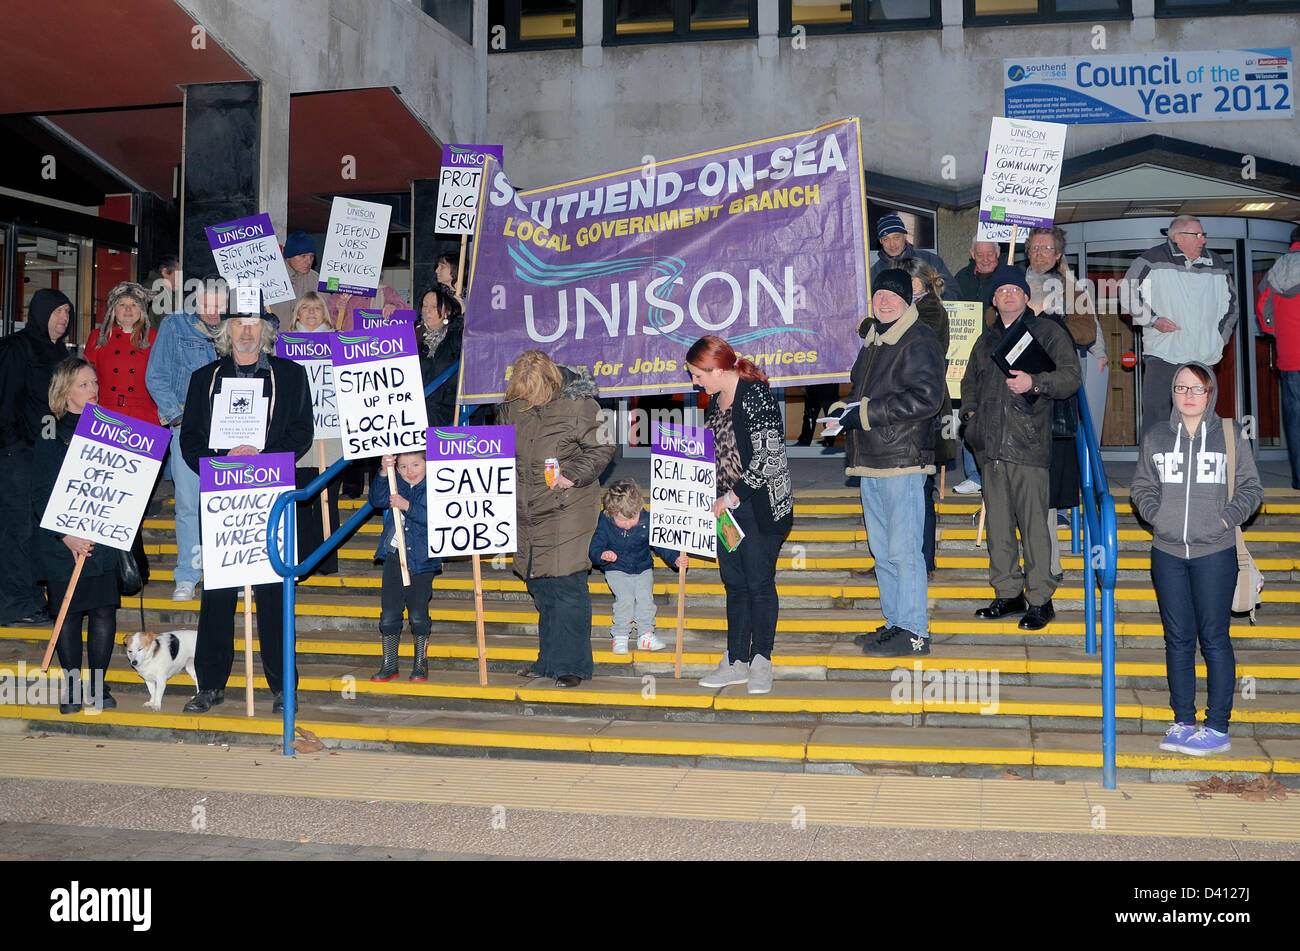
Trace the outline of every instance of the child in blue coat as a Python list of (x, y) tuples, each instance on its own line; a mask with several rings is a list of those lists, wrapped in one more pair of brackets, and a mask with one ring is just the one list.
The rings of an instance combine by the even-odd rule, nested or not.
[[(441, 571), (441, 559), (428, 557), (426, 461), (423, 451), (382, 456), (380, 474), (372, 481), (369, 502), (377, 509), (386, 509), (383, 530), (375, 558), (384, 562), (379, 629), (382, 637), (383, 668), (370, 679), (376, 682), (390, 681), (398, 675), (397, 660), (404, 610), (408, 617), (414, 641), (414, 663), (408, 680), (419, 683), (427, 680), (427, 646), (431, 625), (429, 610), (434, 575)], [(403, 585), (395, 534), (393, 509), (403, 514), (405, 547), (411, 583), (409, 587)], [(396, 494), (390, 494), (389, 485), (381, 473), (390, 466), (395, 466), (398, 476)]]
[[(605, 571), (605, 578), (614, 596), (612, 634), (614, 654), (627, 654), (630, 635), (634, 622), (638, 633), (638, 649), (654, 651), (662, 649), (666, 644), (655, 635), (656, 606), (653, 597), (653, 559), (649, 542), (649, 513), (644, 508), (644, 498), (635, 480), (621, 480), (609, 485), (602, 498), (604, 509), (589, 547), (590, 560)], [(683, 568), (688, 563), (688, 555), (659, 548), (654, 550), (667, 564)]]

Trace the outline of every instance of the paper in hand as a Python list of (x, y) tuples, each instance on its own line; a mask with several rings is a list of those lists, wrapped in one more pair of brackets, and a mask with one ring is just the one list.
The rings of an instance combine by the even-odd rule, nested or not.
[(853, 409), (861, 405), (861, 401), (855, 401), (844, 405), (834, 413), (824, 417), (820, 417), (815, 421), (825, 424), (822, 434), (823, 437), (831, 437), (839, 434), (844, 428), (839, 424), (843, 416)]

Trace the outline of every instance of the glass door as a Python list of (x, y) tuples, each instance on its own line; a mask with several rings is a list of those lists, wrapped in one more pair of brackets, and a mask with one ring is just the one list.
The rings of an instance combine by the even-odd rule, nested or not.
[(90, 316), (81, 305), (81, 244), (67, 236), (18, 230), (15, 278), (17, 294), (16, 305), (15, 330), (25, 328), (31, 299), (39, 289), (51, 289), (60, 291), (72, 301), (77, 322), (70, 327), (67, 339), (69, 343), (78, 343), (84, 340), (89, 324)]
[(1250, 389), (1254, 405), (1248, 408), (1256, 421), (1257, 446), (1262, 449), (1282, 448), (1285, 444), (1280, 411), (1280, 380), (1276, 363), (1276, 346), (1274, 338), (1260, 330), (1255, 305), (1264, 277), (1272, 266), (1286, 251), (1285, 245), (1264, 244), (1250, 241), (1247, 246), (1248, 270), (1248, 300), (1242, 302), (1242, 311), (1248, 314), (1249, 345), (1246, 351), (1250, 354), (1253, 379)]

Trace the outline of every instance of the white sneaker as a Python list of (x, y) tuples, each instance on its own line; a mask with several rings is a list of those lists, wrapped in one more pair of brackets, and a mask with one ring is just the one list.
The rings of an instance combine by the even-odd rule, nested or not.
[(982, 486), (968, 478), (953, 487), (952, 491), (957, 494), (964, 495), (978, 494), (982, 492)]
[(190, 601), (194, 598), (196, 585), (192, 582), (178, 582), (175, 586), (172, 598), (173, 601), (178, 602)]
[(749, 665), (749, 677), (747, 689), (749, 694), (767, 694), (772, 690), (773, 677), (772, 663), (770, 659), (756, 654)]
[(654, 651), (662, 650), (667, 646), (665, 642), (658, 638), (653, 630), (651, 630), (639, 636), (637, 647), (641, 650)]
[(629, 638), (626, 634), (622, 636), (613, 636), (612, 652), (615, 654), (624, 655), (628, 654), (629, 650)]
[(699, 680), (699, 686), (711, 688), (747, 683), (749, 676), (749, 665), (741, 661), (730, 662), (728, 653), (724, 652), (723, 658), (717, 669)]

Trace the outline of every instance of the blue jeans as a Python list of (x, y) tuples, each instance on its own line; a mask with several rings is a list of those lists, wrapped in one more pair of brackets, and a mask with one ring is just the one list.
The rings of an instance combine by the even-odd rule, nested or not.
[(587, 570), (562, 577), (531, 578), (525, 583), (539, 613), (538, 630), (539, 646), (537, 659), (533, 665), (534, 672), (542, 676), (556, 678), (566, 675), (575, 675), (584, 680), (592, 678), (593, 662), (591, 639), (592, 613)]
[(1197, 558), (1183, 559), (1152, 548), (1151, 571), (1164, 630), (1167, 672), (1170, 694), (1170, 703), (1176, 722), (1191, 724), (1196, 722), (1196, 688), (1195, 655), (1198, 638), (1207, 669), (1207, 698), (1205, 726), (1220, 732), (1227, 733), (1232, 708), (1235, 685), (1235, 657), (1229, 634), (1231, 604), (1237, 576), (1236, 549), (1232, 548)]
[(887, 477), (862, 477), (860, 487), (863, 513), (870, 549), (874, 558), (882, 611), (887, 625), (898, 627), (917, 635), (928, 636), (928, 581), (922, 549), (922, 535), (924, 524), (924, 506), (923, 489), (926, 477), (917, 473)]
[(963, 465), (965, 477), (978, 485), (982, 485), (981, 477), (974, 457), (964, 441), (962, 443)]
[(180, 426), (172, 429), (170, 452), (174, 487), (177, 558), (174, 580), (177, 585), (183, 582), (194, 584), (199, 581), (201, 574), (201, 543), (199, 513), (200, 491), (198, 474), (188, 466), (182, 455), (180, 444)]
[(1291, 371), (1279, 371), (1282, 418), (1292, 472), (1291, 485), (1293, 489), (1300, 489), (1300, 369)]

